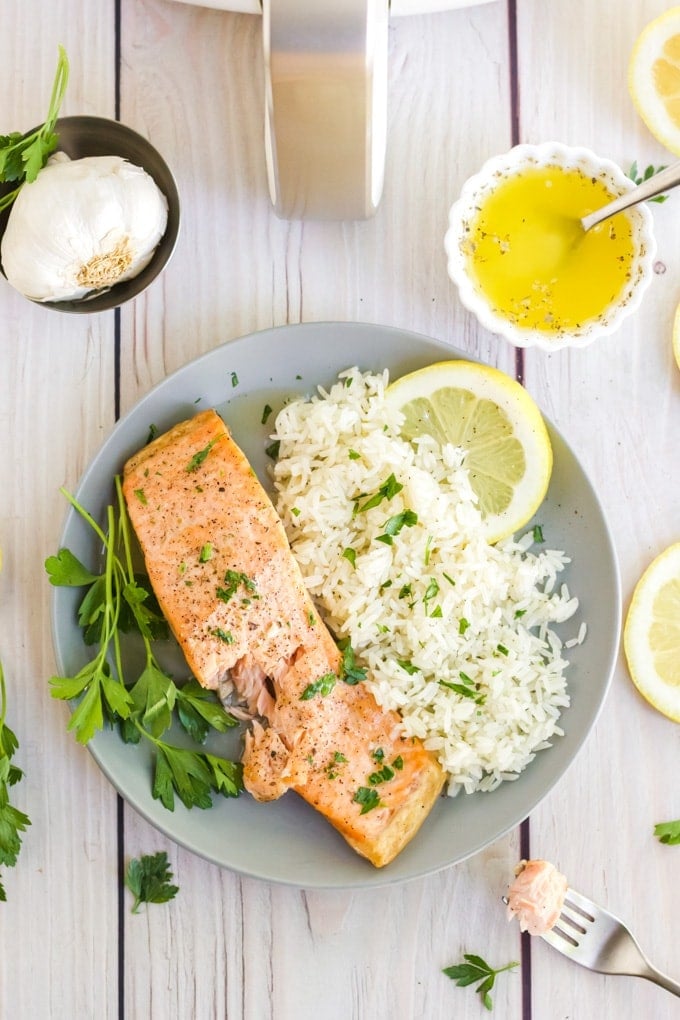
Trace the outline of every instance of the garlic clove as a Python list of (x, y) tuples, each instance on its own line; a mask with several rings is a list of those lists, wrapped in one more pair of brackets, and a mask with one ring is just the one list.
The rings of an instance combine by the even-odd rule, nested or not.
[(134, 277), (148, 265), (167, 227), (168, 209), (167, 200), (148, 173), (119, 156), (95, 156), (72, 160), (60, 153), (41, 170), (34, 182), (24, 184), (12, 207), (0, 250), (4, 272), (11, 285), (36, 302), (78, 299)]

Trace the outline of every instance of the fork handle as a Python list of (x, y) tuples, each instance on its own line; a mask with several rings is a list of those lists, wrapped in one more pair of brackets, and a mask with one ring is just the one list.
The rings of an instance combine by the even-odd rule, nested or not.
[(584, 230), (588, 230), (603, 220), (640, 202), (657, 196), (661, 193), (680, 184), (680, 161), (676, 161), (648, 179), (594, 212), (582, 218), (582, 223)]
[(680, 983), (673, 980), (658, 970), (648, 963), (645, 971), (640, 972), (640, 976), (656, 984), (680, 998)]

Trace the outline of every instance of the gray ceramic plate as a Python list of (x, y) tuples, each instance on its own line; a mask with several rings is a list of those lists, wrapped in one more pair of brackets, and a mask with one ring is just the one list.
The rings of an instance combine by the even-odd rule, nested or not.
[[(523, 820), (564, 774), (596, 720), (609, 685), (618, 646), (620, 613), (620, 588), (612, 541), (598, 500), (576, 457), (553, 427), (554, 469), (548, 495), (537, 516), (550, 546), (566, 550), (573, 559), (564, 578), (582, 603), (577, 619), (569, 621), (567, 637), (588, 621), (587, 641), (571, 651), (568, 679), (573, 704), (562, 716), (565, 735), (551, 748), (541, 752), (519, 779), (502, 785), (496, 792), (440, 800), (414, 840), (393, 863), (379, 871), (353, 853), (329, 825), (292, 792), (273, 804), (258, 804), (246, 794), (235, 800), (219, 799), (211, 810), (186, 810), (180, 803), (171, 814), (151, 797), (151, 765), (145, 749), (124, 745), (114, 731), (99, 733), (89, 746), (96, 760), (123, 798), (162, 832), (204, 858), (244, 874), (303, 887), (366, 887), (402, 881), (437, 871), (474, 854)], [(230, 425), (263, 482), (267, 485), (267, 427), (260, 424), (265, 403), (277, 409), (287, 395), (313, 392), (317, 384), (330, 384), (340, 370), (356, 364), (365, 369), (389, 368), (392, 378), (435, 361), (458, 357), (462, 354), (434, 340), (393, 328), (347, 323), (280, 327), (245, 337), (213, 350), (163, 381), (119, 422), (88, 469), (76, 497), (99, 519), (112, 496), (112, 480), (127, 458), (146, 442), (152, 423), (160, 430), (213, 405)], [(58, 670), (63, 675), (73, 675), (87, 658), (76, 619), (78, 592), (58, 587), (53, 596), (53, 631)], [(68, 514), (62, 542), (89, 565), (96, 566), (98, 551), (89, 532), (74, 513)], [(233, 736), (223, 754), (238, 754), (240, 737)]]

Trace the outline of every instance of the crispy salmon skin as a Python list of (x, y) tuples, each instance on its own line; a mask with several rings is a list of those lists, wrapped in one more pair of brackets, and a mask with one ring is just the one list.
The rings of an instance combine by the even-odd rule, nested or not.
[(435, 759), (417, 740), (402, 738), (399, 715), (380, 708), (364, 683), (345, 683), (341, 653), (313, 605), (273, 505), (221, 418), (211, 409), (175, 426), (130, 458), (124, 469), (123, 492), (154, 592), (192, 672), (203, 686), (219, 690), (231, 682), (255, 719), (246, 737), (243, 759), (245, 786), (258, 801), (275, 799), (291, 788), (325, 816), (357, 852), (379, 867), (393, 859), (416, 833), (443, 787), (444, 773)]

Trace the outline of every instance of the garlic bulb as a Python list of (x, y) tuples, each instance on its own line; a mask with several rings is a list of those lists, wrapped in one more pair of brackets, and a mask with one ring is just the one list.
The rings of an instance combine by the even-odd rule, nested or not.
[(60, 301), (80, 298), (136, 276), (149, 262), (166, 228), (168, 211), (167, 200), (148, 173), (118, 156), (95, 156), (72, 160), (60, 153), (49, 161), (34, 181), (23, 185), (12, 207), (0, 250), (3, 268), (9, 283), (26, 296), (37, 301)]

